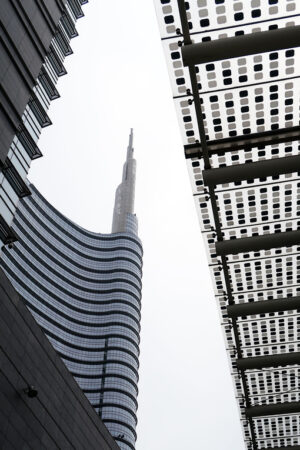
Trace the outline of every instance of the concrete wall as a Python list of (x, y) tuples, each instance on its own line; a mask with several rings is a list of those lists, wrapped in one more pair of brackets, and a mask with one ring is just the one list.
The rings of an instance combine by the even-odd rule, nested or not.
[[(0, 449), (5, 450), (38, 450), (47, 449), (118, 450), (119, 448), (84, 395), (31, 314), (0, 268)], [(38, 396), (30, 399), (23, 391), (28, 384), (33, 385), (38, 389)]]

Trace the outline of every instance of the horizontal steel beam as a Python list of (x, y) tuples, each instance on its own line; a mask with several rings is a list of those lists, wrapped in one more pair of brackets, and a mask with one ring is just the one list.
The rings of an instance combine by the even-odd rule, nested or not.
[(289, 297), (285, 298), (275, 299), (270, 300), (249, 302), (237, 304), (228, 305), (227, 308), (228, 317), (235, 318), (245, 316), (252, 315), (285, 311), (300, 309), (300, 297)]
[(255, 162), (235, 165), (205, 170), (202, 172), (204, 184), (210, 186), (235, 182), (239, 182), (245, 180), (259, 178), (264, 178), (270, 176), (276, 176), (282, 174), (291, 173), (300, 171), (300, 155), (287, 157), (263, 160)]
[(292, 231), (268, 234), (237, 239), (218, 241), (216, 243), (216, 251), (217, 255), (222, 256), (232, 254), (245, 253), (253, 251), (268, 250), (272, 248), (284, 247), (289, 246), (296, 245), (300, 245), (300, 230)]
[(216, 61), (267, 52), (270, 52), (300, 46), (300, 26), (293, 26), (272, 30), (253, 33), (226, 38), (215, 40), (185, 45), (181, 49), (183, 62), (184, 66), (189, 66)]
[(253, 406), (245, 409), (245, 413), (248, 418), (252, 417), (257, 417), (273, 415), (294, 414), (300, 413), (300, 402), (286, 402), (284, 403), (278, 403), (266, 405)]
[[(208, 155), (218, 154), (222, 154), (225, 152), (231, 152), (239, 150), (248, 150), (252, 148), (260, 148), (269, 145), (273, 145), (286, 142), (290, 142), (300, 140), (300, 126), (296, 126), (290, 128), (263, 132), (246, 135), (227, 138), (217, 140), (207, 141)], [(184, 145), (185, 155), (186, 159), (195, 157), (202, 158), (203, 156), (203, 150), (200, 143), (196, 143), (192, 144)]]
[(300, 352), (292, 352), (290, 353), (286, 353), (269, 355), (253, 357), (244, 358), (240, 358), (236, 360), (236, 365), (239, 370), (245, 370), (260, 369), (268, 367), (276, 367), (290, 365), (296, 365), (300, 364)]

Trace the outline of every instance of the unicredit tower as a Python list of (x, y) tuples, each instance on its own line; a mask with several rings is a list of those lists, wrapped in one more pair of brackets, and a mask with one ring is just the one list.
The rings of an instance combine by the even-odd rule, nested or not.
[(137, 417), (138, 372), (142, 263), (142, 247), (137, 232), (137, 219), (134, 213), (135, 173), (136, 163), (133, 157), (133, 134), (131, 130), (122, 180), (117, 190), (111, 234), (100, 234), (88, 231), (75, 224), (60, 213), (45, 199), (33, 185), (28, 185), (32, 194), (20, 201), (12, 227), (18, 239), (13, 248), (3, 247), (1, 266), (68, 368), (122, 450), (135, 449)]

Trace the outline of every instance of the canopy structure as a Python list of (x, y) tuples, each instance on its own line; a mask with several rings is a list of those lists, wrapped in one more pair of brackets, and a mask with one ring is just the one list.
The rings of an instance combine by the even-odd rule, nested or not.
[(220, 309), (230, 367), (238, 401), (246, 448), (250, 450), (267, 449), (300, 449), (300, 443), (300, 296), (300, 154), (299, 149), (300, 3), (292, 0), (254, 0), (247, 2), (227, 0), (155, 0), (158, 19), (180, 125), (188, 169), (191, 179), (196, 207), (199, 211), (201, 229), (209, 254), (208, 261), (214, 282), (216, 300)]

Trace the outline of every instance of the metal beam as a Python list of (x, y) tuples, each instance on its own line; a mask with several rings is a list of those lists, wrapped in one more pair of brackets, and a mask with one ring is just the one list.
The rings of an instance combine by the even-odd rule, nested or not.
[[(202, 143), (203, 155), (205, 169), (210, 169), (210, 161), (207, 148), (207, 144), (200, 97), (198, 90), (197, 76), (195, 67), (189, 67), (189, 72), (194, 100), (194, 106), (197, 120), (199, 135)], [(190, 34), (186, 8), (188, 4), (185, 0), (177, 0), (184, 40), (184, 44), (187, 45), (191, 43), (191, 38)], [(218, 210), (217, 200), (213, 187), (209, 187), (209, 192), (215, 225), (216, 232), (218, 240), (222, 239), (221, 225)], [(234, 302), (228, 267), (226, 261), (226, 257), (221, 257), (223, 272), (228, 300), (230, 304)], [(232, 324), (235, 343), (238, 357), (242, 357), (241, 345), (236, 320), (232, 318)], [(250, 408), (251, 402), (249, 396), (249, 390), (247, 386), (247, 381), (245, 373), (242, 372), (240, 381), (244, 393), (246, 406)], [(257, 440), (253, 420), (250, 418), (248, 423), (253, 450), (258, 450)]]
[(205, 170), (202, 172), (204, 184), (211, 186), (252, 179), (259, 178), (264, 178), (270, 176), (276, 176), (282, 174), (291, 173), (300, 171), (300, 155), (264, 160), (251, 163), (240, 164), (218, 168)]
[(296, 413), (300, 413), (300, 402), (286, 402), (284, 403), (278, 403), (266, 405), (262, 405), (245, 408), (246, 417), (250, 418), (257, 417), (273, 415), (279, 415)]
[[(300, 126), (296, 126), (291, 128), (268, 131), (259, 133), (253, 133), (248, 135), (238, 136), (223, 139), (208, 141), (207, 142), (208, 151), (209, 155), (218, 154), (222, 154), (226, 152), (232, 152), (238, 150), (244, 150), (248, 151), (252, 148), (260, 148), (269, 145), (275, 145), (282, 143), (300, 140)], [(186, 159), (197, 157), (198, 158), (203, 158), (203, 151), (202, 146), (199, 142), (194, 144), (189, 144), (184, 146), (185, 154)]]
[(216, 241), (216, 253), (221, 256), (232, 254), (245, 253), (253, 251), (268, 250), (272, 248), (285, 247), (287, 246), (298, 245), (300, 244), (300, 230), (292, 231), (268, 234), (236, 239), (220, 241)]
[(245, 316), (252, 315), (285, 311), (300, 309), (300, 297), (286, 297), (288, 298), (272, 299), (274, 300), (256, 301), (237, 304), (229, 305), (228, 304), (227, 309), (228, 317), (235, 318)]
[(182, 46), (182, 57), (184, 66), (189, 66), (221, 60), (261, 53), (275, 51), (300, 46), (300, 25), (253, 33), (215, 40), (192, 44)]
[(240, 370), (245, 370), (260, 369), (268, 367), (276, 367), (290, 365), (296, 365), (300, 364), (300, 352), (292, 352), (290, 353), (286, 353), (269, 355), (254, 357), (242, 358), (238, 358), (236, 361), (237, 368)]

